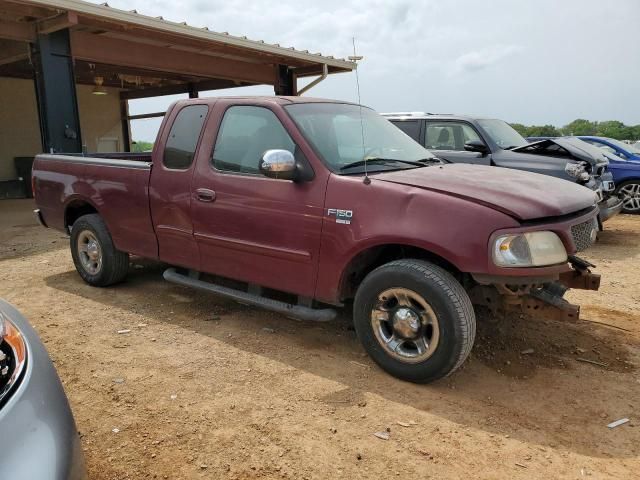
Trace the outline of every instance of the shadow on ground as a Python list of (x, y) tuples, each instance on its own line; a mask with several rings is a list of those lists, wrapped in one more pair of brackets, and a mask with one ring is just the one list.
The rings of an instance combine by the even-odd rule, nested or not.
[[(637, 349), (633, 339), (625, 333), (586, 322), (571, 324), (513, 317), (498, 323), (481, 322), (475, 348), (462, 369), (451, 377), (431, 385), (414, 385), (397, 380), (380, 371), (366, 355), (357, 340), (347, 312), (343, 311), (336, 321), (326, 324), (300, 323), (275, 314), (244, 306), (223, 298), (166, 283), (161, 278), (163, 266), (143, 261), (133, 266), (126, 283), (107, 289), (97, 289), (85, 285), (74, 271), (51, 276), (44, 279), (49, 287), (110, 306), (135, 312), (147, 318), (149, 323), (164, 322), (211, 337), (237, 348), (340, 383), (345, 388), (318, 400), (343, 406), (356, 405), (365, 391), (377, 394), (393, 402), (408, 405), (463, 425), (545, 446), (558, 447), (592, 456), (632, 457), (639, 453), (640, 436), (637, 428), (618, 429), (615, 435), (610, 435), (605, 426), (611, 413), (629, 409), (629, 399), (640, 398), (640, 385), (631, 373), (634, 367), (629, 358), (629, 348)], [(585, 358), (607, 365), (579, 364), (575, 358)]]

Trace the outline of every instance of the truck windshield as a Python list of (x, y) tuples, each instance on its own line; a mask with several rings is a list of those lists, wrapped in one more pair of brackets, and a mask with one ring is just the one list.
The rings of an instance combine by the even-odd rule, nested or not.
[[(350, 104), (324, 103), (289, 104), (285, 108), (304, 135), (333, 171), (345, 173), (355, 173), (364, 168), (363, 159), (371, 160), (369, 171), (410, 168), (422, 166), (417, 162), (435, 159), (433, 155), (388, 121), (369, 108)], [(361, 123), (360, 110), (363, 114)]]
[(504, 121), (495, 119), (481, 119), (476, 121), (491, 139), (502, 149), (511, 149), (529, 144), (517, 131)]

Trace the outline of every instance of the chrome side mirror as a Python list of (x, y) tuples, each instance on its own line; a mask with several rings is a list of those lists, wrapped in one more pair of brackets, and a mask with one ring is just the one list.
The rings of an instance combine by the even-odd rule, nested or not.
[(265, 151), (260, 162), (259, 167), (260, 172), (267, 177), (276, 179), (293, 180), (296, 172), (296, 162), (293, 154), (289, 150), (273, 149)]

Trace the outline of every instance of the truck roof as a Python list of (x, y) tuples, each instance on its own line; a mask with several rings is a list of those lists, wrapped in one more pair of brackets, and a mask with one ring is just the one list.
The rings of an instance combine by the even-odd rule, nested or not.
[(424, 112), (391, 112), (387, 113), (381, 113), (381, 115), (389, 119), (400, 120), (428, 119), (433, 120), (462, 120), (469, 121), (493, 119), (490, 117), (476, 116), (452, 114), (439, 114)]
[(219, 99), (244, 100), (254, 101), (264, 103), (273, 103), (281, 105), (296, 103), (326, 103), (343, 104), (358, 105), (354, 103), (345, 101), (321, 98), (294, 96), (223, 96), (219, 97), (207, 97), (191, 99), (183, 99), (176, 102), (181, 104), (186, 103), (213, 103)]

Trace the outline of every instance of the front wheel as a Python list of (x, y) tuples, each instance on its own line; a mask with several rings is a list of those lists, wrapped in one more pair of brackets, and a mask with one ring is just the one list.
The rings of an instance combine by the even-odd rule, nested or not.
[(616, 193), (623, 199), (623, 207), (622, 212), (629, 214), (640, 213), (640, 180), (630, 180), (632, 181), (623, 182), (618, 188)]
[(129, 255), (125, 252), (120, 251), (115, 248), (113, 241), (105, 223), (98, 214), (88, 214), (77, 219), (71, 228), (70, 244), (72, 256), (76, 269), (85, 282), (93, 286), (104, 287), (122, 281), (127, 275), (129, 264)]
[(427, 383), (449, 375), (459, 367), (469, 355), (475, 339), (476, 319), (470, 299), (461, 285), (449, 272), (429, 262), (418, 260), (397, 260), (377, 268), (366, 277), (358, 289), (354, 304), (354, 323), (357, 334), (366, 351), (379, 366), (392, 375), (405, 380), (418, 383)]

